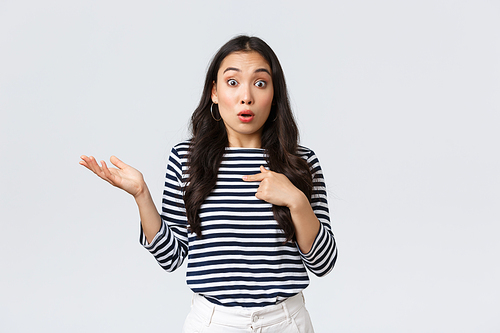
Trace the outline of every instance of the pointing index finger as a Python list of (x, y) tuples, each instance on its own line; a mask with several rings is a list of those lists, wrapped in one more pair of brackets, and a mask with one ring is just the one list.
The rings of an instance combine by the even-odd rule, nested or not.
[(263, 180), (265, 175), (262, 173), (257, 173), (259, 174), (250, 175), (246, 175), (241, 178), (245, 181), (261, 181)]
[(260, 167), (261, 172), (253, 175), (246, 175), (242, 177), (244, 181), (261, 181), (265, 178), (267, 173), (269, 173), (269, 169), (268, 171), (262, 164)]

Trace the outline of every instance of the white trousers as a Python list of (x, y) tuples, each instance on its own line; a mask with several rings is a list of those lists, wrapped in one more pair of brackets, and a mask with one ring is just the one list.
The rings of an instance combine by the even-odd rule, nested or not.
[(303, 295), (300, 293), (276, 305), (272, 305), (259, 308), (226, 307), (213, 304), (198, 294), (194, 294), (192, 304), (191, 310), (186, 319), (182, 333), (284, 333), (314, 333), (309, 314), (306, 309)]

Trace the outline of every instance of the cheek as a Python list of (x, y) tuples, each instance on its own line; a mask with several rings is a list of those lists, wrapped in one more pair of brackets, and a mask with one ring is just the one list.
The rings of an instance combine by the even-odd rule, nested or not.
[(270, 109), (272, 104), (273, 98), (273, 94), (267, 94), (263, 96), (262, 95), (261, 101), (263, 106)]
[(233, 99), (233, 96), (227, 92), (226, 91), (223, 95), (222, 93), (222, 102), (226, 104), (231, 104)]
[(220, 99), (224, 102), (231, 102), (234, 97), (235, 94), (234, 89), (230, 89), (224, 86), (221, 86), (218, 92), (219, 99)]
[(221, 93), (223, 94), (219, 94), (219, 107), (224, 111), (222, 112), (232, 109), (235, 103), (234, 98), (235, 97), (226, 92)]

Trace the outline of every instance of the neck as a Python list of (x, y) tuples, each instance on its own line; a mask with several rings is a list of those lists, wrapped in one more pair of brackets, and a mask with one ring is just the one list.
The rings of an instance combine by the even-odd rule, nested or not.
[(261, 148), (261, 140), (260, 135), (257, 137), (229, 137), (228, 139), (229, 143), (229, 147), (253, 148)]

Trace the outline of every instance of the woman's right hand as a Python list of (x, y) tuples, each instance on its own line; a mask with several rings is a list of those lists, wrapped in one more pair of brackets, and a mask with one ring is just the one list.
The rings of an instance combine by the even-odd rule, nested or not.
[(105, 162), (101, 160), (101, 167), (97, 162), (93, 156), (87, 156), (83, 155), (82, 154), (80, 164), (93, 172), (102, 179), (119, 188), (127, 192), (136, 198), (147, 189), (142, 173), (130, 166), (126, 164), (116, 157), (111, 155), (110, 161), (117, 168), (108, 168)]

